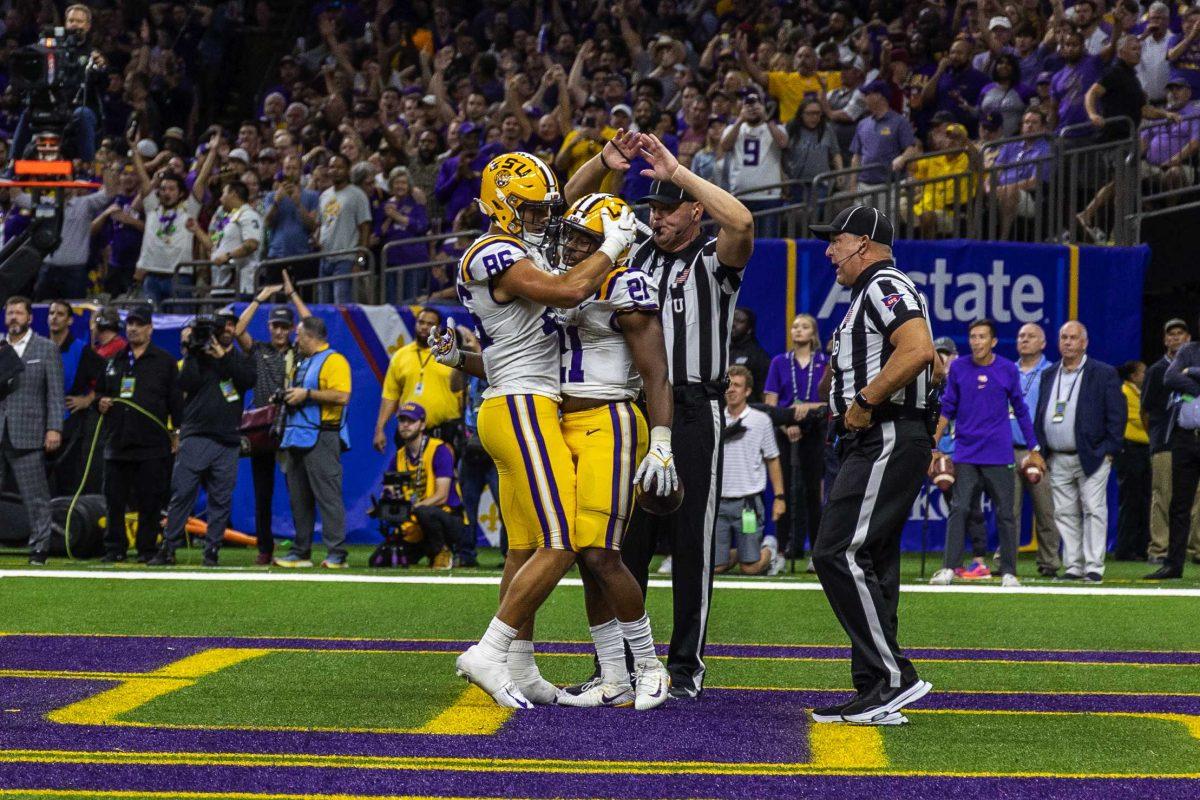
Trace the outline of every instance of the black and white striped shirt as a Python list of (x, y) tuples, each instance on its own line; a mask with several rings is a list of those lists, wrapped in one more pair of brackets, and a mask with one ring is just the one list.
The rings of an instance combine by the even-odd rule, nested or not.
[(648, 274), (657, 288), (666, 348), (670, 383), (675, 387), (723, 380), (727, 368), (732, 319), (741, 282), (741, 270), (720, 264), (716, 254), (716, 239), (699, 236), (686, 248), (674, 254), (661, 250), (648, 238), (638, 242), (630, 259), (631, 266)]
[[(830, 365), (832, 372), (830, 404), (835, 416), (844, 414), (858, 392), (879, 374), (894, 350), (889, 338), (899, 326), (911, 319), (920, 318), (929, 326), (929, 316), (923, 299), (909, 278), (890, 259), (871, 265), (861, 274), (853, 287), (850, 306), (834, 334), (834, 347)], [(885, 401), (913, 412), (924, 409), (931, 375), (928, 368)]]

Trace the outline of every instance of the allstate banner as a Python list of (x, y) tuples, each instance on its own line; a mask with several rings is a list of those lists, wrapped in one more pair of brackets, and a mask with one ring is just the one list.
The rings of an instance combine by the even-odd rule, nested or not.
[[(1142, 289), (1150, 248), (1088, 247), (948, 240), (933, 242), (899, 241), (894, 248), (896, 265), (910, 276), (926, 300), (935, 336), (951, 336), (962, 354), (970, 356), (966, 345), (967, 325), (984, 316), (997, 324), (1000, 354), (1015, 359), (1015, 336), (1023, 324), (1034, 321), (1046, 331), (1048, 359), (1057, 360), (1057, 331), (1064, 322), (1076, 318), (1089, 329), (1088, 355), (1114, 365), (1141, 357)], [(746, 273), (738, 303), (756, 311), (758, 340), (771, 355), (785, 351), (790, 318), (803, 311), (817, 317), (822, 340), (827, 342), (848, 307), (851, 289), (837, 285), (833, 266), (825, 254), (826, 242), (811, 240), (758, 240)], [(936, 489), (931, 489), (926, 529), (926, 504), (919, 497), (904, 533), (903, 546), (909, 550), (920, 549), (923, 534), (935, 548), (943, 544), (947, 506)], [(1116, 530), (1115, 476), (1110, 484), (1109, 521), (1110, 539)], [(1022, 541), (1028, 541), (1030, 503), (1026, 502)]]

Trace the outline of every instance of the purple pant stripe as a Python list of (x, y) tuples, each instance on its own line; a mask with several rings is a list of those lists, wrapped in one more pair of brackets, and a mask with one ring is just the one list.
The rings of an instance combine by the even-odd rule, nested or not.
[[(531, 455), (524, 439), (522, 426), (516, 404), (516, 398), (510, 394), (506, 399), (515, 434), (525, 467), (526, 474), (531, 482), (536, 482)], [(541, 525), (544, 545), (550, 547), (550, 529), (548, 517), (542, 504), (540, 494), (535, 485), (527, 487), (532, 497), (534, 507)]]

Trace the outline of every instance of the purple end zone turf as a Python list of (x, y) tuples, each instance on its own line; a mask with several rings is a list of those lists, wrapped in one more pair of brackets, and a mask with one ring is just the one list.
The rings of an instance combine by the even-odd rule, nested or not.
[(1146, 800), (1194, 798), (1198, 782), (1178, 779), (1104, 779), (873, 777), (813, 775), (791, 776), (684, 774), (680, 775), (520, 773), (502, 771), (468, 772), (433, 770), (358, 770), (319, 768), (136, 765), (0, 764), (0, 785), (27, 789), (88, 788), (98, 791), (215, 791), (293, 794), (392, 795), (560, 798), (712, 798), (716, 800), (793, 800), (811, 798), (884, 798), (891, 800), (923, 800), (947, 795), (960, 799), (1013, 800), (1017, 798), (1068, 800)]

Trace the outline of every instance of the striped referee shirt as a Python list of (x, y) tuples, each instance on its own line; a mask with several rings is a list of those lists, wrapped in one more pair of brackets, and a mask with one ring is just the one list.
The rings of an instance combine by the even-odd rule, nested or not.
[[(830, 404), (835, 415), (843, 415), (857, 393), (879, 374), (895, 349), (889, 339), (899, 326), (911, 319), (920, 318), (929, 326), (929, 316), (923, 299), (907, 275), (900, 271), (890, 259), (872, 264), (858, 278), (853, 287), (849, 308), (835, 332), (833, 352), (830, 365), (832, 376)], [(917, 411), (925, 408), (931, 372), (927, 367), (916, 378), (884, 401), (909, 411)]]
[(716, 239), (699, 236), (683, 250), (673, 253), (660, 250), (649, 237), (639, 240), (630, 258), (631, 266), (648, 274), (657, 288), (668, 363), (669, 381), (675, 387), (723, 380), (728, 365), (732, 318), (741, 284), (741, 270), (721, 264), (716, 254)]

